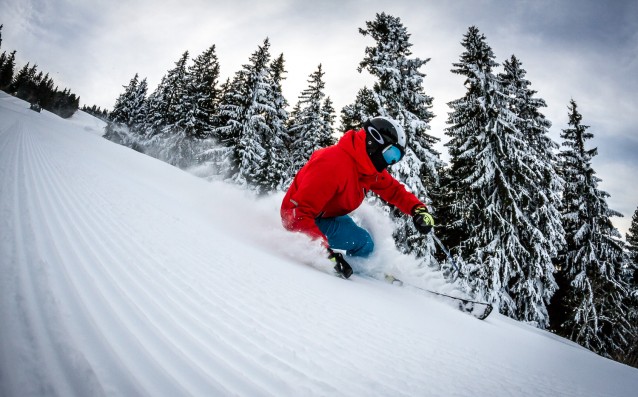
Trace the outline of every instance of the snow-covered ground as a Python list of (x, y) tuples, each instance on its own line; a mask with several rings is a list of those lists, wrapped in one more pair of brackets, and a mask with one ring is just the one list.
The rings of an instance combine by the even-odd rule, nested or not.
[(67, 121), (45, 111), (33, 113), (26, 103), (0, 92), (0, 395), (120, 396), (315, 396), (635, 396), (638, 389), (638, 370), (600, 357), (568, 341), (496, 314), (481, 322), (417, 290), (390, 285), (372, 278), (390, 262), (398, 273), (427, 288), (458, 294), (435, 273), (415, 268), (416, 262), (393, 251), (388, 220), (369, 207), (363, 207), (356, 217), (372, 229), (379, 248), (373, 259), (355, 264), (359, 274), (346, 281), (329, 274), (329, 265), (306, 238), (283, 231), (278, 220), (279, 196), (256, 200), (241, 190), (219, 183), (211, 183), (99, 137), (104, 123), (80, 112)]

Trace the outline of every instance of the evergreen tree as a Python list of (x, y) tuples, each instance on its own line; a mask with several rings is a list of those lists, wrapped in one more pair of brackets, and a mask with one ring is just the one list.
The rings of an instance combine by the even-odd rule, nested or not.
[(129, 111), (129, 125), (132, 131), (136, 133), (139, 136), (143, 136), (144, 132), (144, 124), (146, 120), (148, 108), (147, 107), (147, 98), (148, 88), (147, 79), (145, 78), (138, 83), (136, 88), (132, 93), (130, 100)]
[(63, 118), (67, 118), (72, 116), (79, 107), (80, 98), (78, 97), (67, 89), (61, 92), (57, 88), (53, 94), (51, 109), (50, 110), (58, 115)]
[(53, 98), (54, 88), (54, 83), (47, 72), (43, 77), (39, 83), (36, 90), (37, 94), (36, 95), (39, 101), (42, 108), (48, 109), (51, 108)]
[[(169, 70), (156, 90), (157, 94), (154, 99), (158, 100), (162, 103), (148, 103), (149, 116), (151, 121), (154, 135), (146, 142), (145, 149), (150, 155), (177, 167), (186, 168), (194, 164), (196, 155), (193, 142), (187, 134), (189, 128), (191, 107), (189, 102), (188, 85), (188, 75), (187, 64), (189, 57), (189, 52), (185, 51), (176, 63), (174, 68)], [(157, 105), (153, 114), (150, 106)]]
[[(629, 254), (630, 263), (634, 269), (638, 269), (638, 207), (632, 217), (632, 221), (628, 232), (626, 236), (626, 240), (628, 248)], [(635, 275), (638, 276), (638, 274)]]
[(315, 72), (310, 75), (308, 81), (308, 87), (303, 90), (294, 109), (289, 126), (289, 131), (292, 141), (292, 148), (291, 150), (293, 159), (291, 176), (296, 174), (299, 170), (308, 160), (314, 151), (334, 144), (333, 131), (332, 126), (330, 122), (332, 115), (323, 113), (331, 109), (325, 107), (325, 82), (323, 81), (324, 73), (320, 64)]
[(5, 60), (0, 68), (0, 90), (8, 90), (14, 78), (15, 62), (15, 57), (16, 51), (12, 51), (9, 55)]
[[(187, 67), (186, 65), (189, 55), (187, 51), (182, 54), (179, 60), (175, 62), (175, 67), (168, 71), (156, 88), (154, 92), (149, 95), (146, 104), (146, 111), (147, 115), (143, 130), (144, 129), (147, 140), (146, 145), (157, 147), (167, 145), (166, 140), (185, 130), (187, 115), (185, 103), (186, 93), (186, 79)], [(159, 154), (150, 154), (160, 159)]]
[(11, 87), (11, 91), (16, 94), (15, 96), (28, 102), (34, 102), (35, 84), (35, 77), (37, 69), (37, 65), (33, 64), (30, 68), (28, 63), (18, 74)]
[(131, 122), (131, 117), (130, 106), (133, 96), (138, 84), (138, 74), (136, 73), (127, 86), (123, 86), (124, 90), (117, 98), (111, 112), (111, 117), (108, 121), (104, 133), (104, 138), (121, 145), (131, 147), (134, 140), (128, 128)]
[(31, 103), (37, 103), (38, 101), (36, 94), (37, 87), (39, 82), (38, 79), (38, 75), (37, 64), (34, 64), (29, 70), (27, 76), (27, 81), (25, 85), (21, 87), (17, 90), (17, 96)]
[(80, 109), (83, 111), (87, 113), (104, 121), (108, 122), (109, 120), (108, 111), (96, 105), (92, 105), (91, 108), (86, 105), (85, 105)]
[(4, 65), (7, 60), (8, 56), (7, 58), (6, 50), (4, 53), (3, 51), (1, 55), (0, 53), (0, 71), (1, 71)]
[[(145, 137), (148, 139), (152, 139), (162, 131), (163, 126), (167, 124), (168, 103), (165, 99), (166, 91), (165, 89), (167, 76), (165, 75), (156, 89), (148, 96), (146, 106), (147, 113), (143, 128)], [(111, 111), (111, 117), (113, 117), (113, 111)]]
[(291, 156), (286, 143), (290, 140), (287, 129), (286, 124), (289, 115), (286, 109), (288, 105), (287, 101), (283, 95), (282, 84), (286, 72), (283, 54), (279, 54), (281, 55), (273, 61), (270, 67), (270, 76), (271, 84), (269, 92), (270, 98), (269, 102), (273, 105), (271, 109), (266, 108), (265, 114), (266, 122), (270, 127), (264, 131), (269, 135), (264, 136), (263, 143), (265, 154), (262, 162), (261, 171), (257, 178), (258, 190), (263, 193), (284, 189), (290, 169)]
[(134, 105), (137, 93), (139, 81), (139, 77), (137, 73), (130, 81), (128, 85), (123, 87), (124, 91), (116, 100), (115, 104), (111, 113), (111, 121), (117, 123), (121, 123), (129, 127), (133, 126)]
[(229, 178), (237, 173), (239, 160), (236, 156), (235, 148), (237, 147), (245, 119), (242, 111), (249, 106), (248, 98), (243, 95), (245, 76), (246, 72), (242, 69), (236, 73), (232, 80), (227, 80), (223, 87), (223, 93), (219, 105), (217, 117), (219, 124), (212, 131), (214, 139), (220, 142), (223, 146), (216, 152), (216, 166), (220, 174), (225, 178)]
[(29, 81), (30, 63), (28, 63), (20, 69), (9, 86), (9, 92), (13, 94), (17, 93), (18, 89), (27, 85)]
[(555, 311), (565, 315), (553, 319), (553, 327), (556, 332), (604, 356), (611, 357), (625, 350), (627, 337), (631, 329), (626, 317), (627, 287), (621, 278), (624, 254), (619, 232), (613, 226), (609, 217), (622, 215), (608, 208), (606, 200), (609, 194), (598, 189), (599, 180), (591, 165), (592, 158), (597, 154), (597, 149), (586, 149), (586, 140), (593, 138), (593, 134), (587, 131), (589, 127), (582, 124), (582, 115), (578, 112), (576, 102), (571, 100), (569, 110), (569, 128), (562, 130), (563, 145), (565, 149), (559, 154), (561, 176), (566, 181), (561, 209), (567, 244), (559, 257), (559, 266), (557, 278), (560, 288), (564, 289), (563, 298), (552, 303), (559, 306)]
[(629, 287), (629, 294), (627, 306), (629, 308), (628, 313), (628, 319), (630, 323), (632, 335), (628, 337), (628, 349), (622, 357), (622, 362), (638, 368), (638, 208), (633, 215), (629, 231), (626, 236), (627, 247), (628, 251), (627, 260), (627, 264), (624, 273), (624, 279)]
[(147, 106), (146, 102), (147, 86), (146, 78), (140, 81), (137, 72), (126, 87), (124, 85), (124, 92), (117, 98), (105, 131), (104, 137), (117, 143), (142, 151), (141, 146), (143, 140), (144, 130), (144, 125), (147, 115)]
[(516, 121), (518, 129), (523, 133), (523, 137), (529, 145), (534, 150), (548, 163), (556, 163), (557, 159), (554, 150), (558, 150), (559, 146), (556, 142), (552, 141), (548, 134), (551, 123), (541, 112), (541, 108), (547, 107), (546, 103), (543, 99), (534, 97), (537, 91), (530, 89), (531, 82), (525, 78), (527, 73), (522, 67), (522, 62), (513, 54), (511, 58), (503, 63), (504, 72), (499, 74), (499, 79), (502, 83), (506, 92), (510, 97), (510, 110), (519, 117)]
[(378, 113), (378, 106), (374, 99), (374, 92), (365, 86), (358, 92), (354, 103), (344, 107), (341, 112), (341, 130), (344, 131), (360, 129), (364, 121)]
[(201, 139), (209, 137), (214, 126), (214, 116), (217, 111), (216, 107), (220, 97), (220, 92), (217, 86), (220, 70), (219, 63), (215, 51), (215, 44), (193, 60), (193, 65), (188, 68), (186, 79), (185, 105), (186, 109), (185, 132), (187, 136)]
[(324, 118), (324, 123), (330, 126), (332, 131), (335, 130), (331, 127), (334, 125), (336, 117), (336, 112), (332, 101), (330, 97), (326, 97), (323, 103), (322, 108), (322, 114)]
[(242, 69), (236, 73), (219, 106), (219, 111), (221, 126), (214, 129), (214, 135), (218, 136), (227, 149), (225, 170), (228, 177), (237, 184), (244, 186), (255, 186), (265, 154), (263, 143), (264, 136), (271, 136), (271, 126), (268, 125), (265, 114), (274, 110), (272, 102), (269, 62), (270, 62), (269, 42), (267, 38), (251, 56), (248, 64), (243, 65)]
[[(556, 171), (557, 157), (553, 151), (559, 147), (549, 136), (550, 121), (541, 113), (540, 109), (547, 106), (544, 100), (535, 97), (536, 92), (530, 88), (531, 82), (525, 78), (526, 72), (517, 58), (513, 55), (503, 63), (504, 71), (498, 76), (509, 99), (509, 108), (516, 117), (515, 125), (532, 153), (532, 162), (526, 163), (530, 174), (535, 176), (533, 185), (520, 187), (529, 190), (525, 193), (529, 200), (518, 204), (533, 226), (533, 228), (520, 228), (519, 233), (522, 244), (529, 253), (529, 259), (521, 264), (526, 281), (514, 284), (512, 289), (517, 299), (517, 312), (536, 311), (535, 305), (539, 299), (548, 304), (551, 294), (536, 300), (534, 296), (540, 293), (536, 285), (538, 279), (547, 279), (546, 274), (554, 273), (552, 262), (564, 244), (564, 231), (559, 210), (562, 190), (562, 181)], [(520, 317), (528, 320), (545, 316), (545, 308), (543, 304), (538, 315), (524, 314)], [(528, 302), (534, 302), (531, 307)]]
[[(342, 118), (343, 124), (359, 124), (367, 119), (378, 115), (393, 118), (401, 124), (409, 138), (405, 158), (389, 170), (393, 176), (424, 202), (430, 201), (428, 190), (436, 187), (438, 180), (438, 169), (441, 164), (438, 153), (432, 147), (438, 140), (426, 132), (430, 129), (429, 123), (434, 116), (431, 110), (433, 98), (425, 94), (422, 86), (425, 75), (420, 70), (430, 59), (412, 58), (410, 36), (399, 18), (382, 13), (376, 15), (375, 21), (366, 21), (366, 28), (358, 29), (362, 35), (372, 37), (377, 45), (366, 48), (364, 57), (359, 66), (359, 72), (366, 70), (377, 79), (370, 93), (365, 87), (358, 95), (359, 102), (346, 108)], [(411, 222), (395, 209), (393, 211), (397, 226), (394, 237), (398, 246), (402, 251), (413, 253), (423, 258), (426, 263), (432, 261), (433, 244), (429, 238), (418, 233)], [(364, 112), (375, 109), (370, 114)], [(360, 120), (355, 119), (362, 115)]]
[(161, 88), (164, 92), (163, 98), (166, 103), (166, 113), (164, 117), (163, 133), (171, 135), (186, 131), (187, 126), (188, 112), (188, 106), (186, 101), (187, 95), (187, 62), (189, 58), (189, 54), (186, 50), (176, 63), (174, 68), (168, 71), (168, 72)]
[[(447, 223), (445, 239), (464, 260), (461, 281), (471, 293), (496, 305), (500, 312), (513, 318), (530, 322), (544, 329), (549, 321), (546, 307), (556, 288), (551, 260), (553, 246), (542, 233), (548, 230), (560, 235), (553, 218), (532, 202), (540, 197), (535, 193), (544, 172), (551, 172), (553, 166), (537, 158), (538, 153), (531, 148), (519, 127), (524, 122), (517, 114), (508, 88), (492, 71), (498, 64), (486, 38), (473, 25), (464, 36), (462, 43), (465, 50), (452, 72), (466, 77), (465, 85), (467, 89), (465, 96), (448, 104), (451, 108), (446, 133), (451, 139), (446, 145), (450, 149), (451, 163), (443, 189), (444, 218)], [(549, 218), (549, 225), (539, 225), (541, 218)], [(555, 197), (556, 191), (546, 191), (550, 198)]]

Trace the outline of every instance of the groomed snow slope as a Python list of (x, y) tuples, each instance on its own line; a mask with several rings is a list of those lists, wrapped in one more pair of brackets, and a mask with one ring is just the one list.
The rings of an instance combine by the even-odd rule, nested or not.
[[(0, 94), (0, 396), (92, 396), (109, 395), (132, 396), (315, 396), (635, 396), (638, 389), (638, 370), (602, 358), (562, 339), (495, 314), (482, 322), (415, 290), (401, 288), (361, 275), (345, 280), (327, 274), (325, 262), (305, 238), (282, 231), (278, 218), (278, 197), (256, 201), (246, 193), (221, 183), (210, 183), (99, 137), (101, 124), (81, 112), (67, 122), (47, 112), (33, 113), (25, 102)], [(361, 220), (372, 224), (380, 251), (369, 263), (356, 263), (360, 272), (391, 258), (406, 268), (414, 261), (391, 252), (387, 227), (373, 209), (362, 209)], [(437, 275), (422, 271), (421, 279), (428, 288), (446, 289)]]

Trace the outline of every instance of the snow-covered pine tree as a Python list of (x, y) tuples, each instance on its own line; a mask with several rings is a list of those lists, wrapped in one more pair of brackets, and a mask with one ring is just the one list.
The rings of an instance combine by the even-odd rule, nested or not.
[(533, 149), (539, 153), (546, 162), (557, 163), (557, 157), (554, 152), (560, 146), (550, 138), (548, 134), (551, 123), (541, 112), (541, 108), (547, 107), (546, 103), (543, 99), (534, 97), (538, 92), (530, 88), (531, 82), (525, 78), (527, 73), (522, 67), (521, 61), (513, 54), (509, 60), (504, 61), (503, 66), (504, 71), (498, 75), (500, 79), (511, 99), (510, 107), (513, 112), (518, 116), (517, 125), (523, 134), (524, 138)]
[[(629, 255), (630, 264), (634, 269), (638, 269), (638, 207), (634, 213), (632, 217), (632, 221), (628, 232), (626, 235), (626, 239)], [(634, 280), (638, 275), (638, 274), (634, 274)], [(638, 282), (638, 280), (635, 281)]]
[(147, 140), (150, 140), (161, 132), (163, 125), (165, 125), (165, 119), (168, 112), (167, 102), (164, 100), (165, 90), (161, 87), (165, 87), (166, 75), (165, 75), (154, 91), (147, 97), (147, 116), (143, 125), (144, 135)]
[(292, 113), (288, 131), (293, 143), (291, 149), (293, 161), (290, 176), (293, 177), (308, 160), (315, 150), (334, 144), (333, 130), (330, 121), (332, 116), (323, 112), (331, 110), (325, 106), (325, 83), (323, 79), (324, 74), (321, 63), (315, 72), (309, 75), (307, 88), (303, 90)]
[(186, 82), (184, 98), (184, 105), (186, 112), (184, 123), (184, 131), (187, 137), (201, 139), (209, 137), (215, 124), (214, 117), (217, 111), (216, 107), (220, 97), (220, 91), (217, 85), (218, 83), (220, 68), (216, 53), (216, 46), (214, 44), (194, 59), (192, 65), (188, 67), (185, 78)]
[[(215, 124), (216, 107), (220, 96), (220, 92), (217, 86), (219, 75), (219, 65), (215, 51), (214, 44), (194, 59), (192, 65), (186, 67), (187, 53), (184, 54), (174, 69), (167, 74), (162, 84), (167, 85), (173, 80), (173, 90), (166, 90), (158, 92), (151, 103), (164, 110), (156, 113), (174, 116), (174, 120), (169, 125), (162, 115), (155, 122), (162, 133), (150, 141), (152, 149), (159, 148), (158, 157), (174, 165), (184, 168), (200, 165), (204, 163), (210, 165), (211, 161), (210, 150), (215, 147), (215, 142), (210, 136)], [(173, 101), (173, 106), (165, 98), (171, 98), (171, 92), (182, 92), (177, 100)], [(154, 101), (161, 98), (162, 103)]]
[(147, 94), (148, 88), (147, 79), (143, 78), (139, 83), (133, 93), (129, 108), (129, 121), (130, 127), (138, 136), (144, 133), (143, 127), (147, 116)]
[(249, 98), (244, 95), (246, 88), (244, 83), (246, 79), (246, 73), (243, 69), (236, 72), (232, 80), (228, 79), (223, 86), (222, 96), (219, 104), (217, 117), (218, 123), (212, 132), (213, 138), (217, 140), (222, 145), (214, 153), (216, 165), (219, 175), (226, 180), (238, 172), (238, 166), (239, 160), (236, 156), (235, 148), (237, 147), (242, 129), (244, 120), (241, 112), (249, 106)]
[(541, 328), (545, 328), (549, 320), (546, 307), (557, 286), (552, 274), (551, 247), (537, 226), (539, 211), (532, 203), (537, 197), (535, 191), (549, 165), (540, 164), (536, 153), (527, 142), (519, 126), (523, 122), (512, 109), (513, 104), (508, 91), (493, 71), (497, 64), (493, 53), (484, 36), (472, 25), (462, 39), (464, 51), (452, 72), (465, 77), (466, 95), (448, 104), (452, 109), (447, 122), (450, 126), (445, 130), (450, 139), (446, 146), (450, 149), (451, 163), (443, 189), (444, 219), (446, 223), (446, 241), (463, 259), (461, 281), (470, 292), (479, 298), (494, 303), (500, 312), (513, 318), (530, 322)]
[(136, 73), (134, 77), (130, 81), (128, 85), (123, 87), (125, 91), (119, 95), (111, 112), (111, 121), (128, 125), (131, 119), (130, 114), (130, 108), (132, 100), (133, 100), (135, 91), (139, 82), (139, 75)]
[(189, 57), (189, 52), (185, 51), (172, 69), (168, 71), (156, 89), (149, 97), (147, 101), (147, 118), (143, 129), (146, 131), (146, 139), (143, 143), (145, 153), (175, 166), (183, 168), (192, 165), (192, 151), (187, 141), (185, 133), (188, 121), (187, 88), (187, 64)]
[(148, 145), (158, 145), (160, 141), (171, 135), (171, 132), (178, 129), (185, 124), (186, 117), (186, 113), (183, 109), (186, 87), (186, 65), (189, 55), (186, 51), (175, 64), (175, 67), (167, 72), (152, 94), (149, 95), (147, 105), (148, 113), (145, 125), (146, 135), (150, 140)]
[[(433, 147), (438, 140), (426, 132), (430, 129), (429, 123), (434, 116), (431, 110), (433, 98), (424, 93), (423, 84), (424, 75), (420, 70), (430, 59), (412, 58), (410, 35), (399, 18), (382, 13), (376, 15), (375, 20), (366, 22), (366, 29), (360, 28), (359, 33), (374, 38), (375, 46), (366, 47), (364, 59), (359, 64), (359, 72), (366, 70), (377, 79), (371, 91), (365, 88), (358, 93), (357, 102), (344, 109), (342, 120), (343, 126), (351, 127), (377, 115), (390, 117), (398, 121), (404, 128), (408, 136), (408, 145), (404, 159), (388, 170), (413, 193), (424, 202), (430, 202), (428, 190), (435, 188), (438, 183), (438, 169), (442, 163)], [(402, 251), (416, 254), (429, 264), (434, 263), (432, 255), (434, 245), (429, 237), (419, 234), (407, 218), (394, 209), (394, 213), (397, 224), (394, 235), (397, 245)]]
[(301, 103), (298, 101), (294, 106), (289, 115), (289, 117), (286, 123), (286, 128), (287, 134), (286, 139), (283, 143), (286, 145), (291, 157), (290, 162), (290, 169), (292, 170), (293, 159), (294, 153), (294, 138), (291, 133), (290, 129), (293, 125), (294, 121), (297, 119), (297, 115), (301, 112)]
[(139, 82), (139, 75), (136, 73), (127, 86), (124, 86), (124, 92), (118, 96), (112, 111), (110, 115), (110, 119), (105, 130), (105, 138), (122, 145), (133, 148), (137, 150), (141, 150), (139, 145), (141, 140), (142, 126), (146, 117), (146, 99), (147, 87), (146, 78)]
[(333, 126), (335, 122), (336, 117), (336, 113), (331, 97), (327, 96), (324, 101), (322, 106), (322, 110), (321, 112), (324, 118), (324, 122), (332, 128), (330, 129), (334, 132)]
[(631, 225), (626, 237), (628, 255), (626, 268), (624, 273), (626, 282), (629, 287), (628, 319), (631, 325), (632, 334), (628, 339), (629, 351), (625, 352), (622, 358), (622, 362), (638, 368), (638, 207), (633, 214)]
[(172, 135), (186, 130), (188, 117), (188, 105), (186, 101), (187, 95), (187, 64), (189, 57), (189, 52), (185, 51), (176, 63), (174, 68), (168, 71), (162, 88), (165, 92), (164, 99), (167, 105), (165, 119), (165, 123), (162, 132)]
[[(553, 260), (565, 243), (561, 217), (559, 211), (562, 189), (562, 181), (556, 172), (557, 158), (554, 150), (560, 147), (549, 136), (550, 121), (539, 110), (547, 106), (543, 99), (535, 97), (536, 92), (530, 88), (531, 82), (525, 78), (526, 73), (517, 57), (513, 55), (503, 63), (504, 71), (498, 76), (509, 99), (509, 108), (517, 118), (515, 124), (532, 153), (531, 162), (526, 163), (530, 174), (536, 176), (534, 186), (521, 186), (527, 190), (526, 196), (529, 200), (518, 204), (534, 228), (519, 228), (519, 235), (523, 245), (529, 253), (529, 259), (521, 264), (522, 271), (525, 276), (525, 281), (514, 284), (512, 288), (519, 314), (519, 318), (529, 320), (546, 317), (546, 305), (536, 306), (540, 299), (547, 305), (550, 301), (552, 289), (537, 288), (537, 280), (546, 280), (553, 275)], [(529, 314), (538, 309), (541, 313)], [(540, 293), (540, 297), (533, 296)]]
[(363, 87), (358, 93), (353, 104), (347, 105), (342, 108), (341, 115), (341, 131), (356, 130), (361, 128), (364, 121), (378, 114), (378, 106), (374, 99), (374, 92), (367, 87)]
[(263, 145), (265, 152), (261, 167), (261, 171), (257, 178), (257, 187), (260, 194), (284, 189), (290, 169), (291, 156), (285, 143), (289, 140), (286, 124), (289, 115), (286, 109), (288, 105), (287, 101), (283, 95), (282, 82), (285, 78), (285, 63), (283, 53), (272, 62), (270, 69), (270, 87), (268, 93), (271, 106), (264, 109), (266, 122), (271, 128), (263, 130), (269, 135), (264, 136)]
[(552, 320), (552, 327), (556, 332), (604, 356), (611, 357), (626, 349), (626, 338), (632, 329), (627, 320), (627, 309), (625, 305), (628, 295), (627, 286), (621, 278), (624, 255), (620, 233), (613, 227), (610, 217), (623, 215), (608, 208), (606, 200), (609, 194), (598, 189), (599, 180), (591, 164), (592, 159), (597, 153), (597, 149), (586, 149), (586, 141), (593, 138), (593, 133), (586, 131), (589, 127), (582, 124), (582, 115), (578, 112), (576, 102), (572, 100), (569, 107), (569, 128), (562, 130), (563, 145), (565, 149), (559, 153), (560, 163), (559, 169), (565, 185), (561, 209), (567, 245), (559, 256), (557, 282), (563, 291), (562, 298), (551, 303), (560, 306), (554, 312), (563, 312), (564, 316)]
[(220, 125), (213, 132), (221, 141), (227, 149), (224, 174), (234, 182), (243, 186), (255, 186), (265, 154), (263, 146), (263, 138), (270, 135), (270, 127), (266, 122), (265, 111), (273, 111), (272, 97), (269, 93), (271, 89), (269, 39), (265, 40), (251, 56), (248, 64), (243, 65), (242, 69), (236, 73), (219, 105)]

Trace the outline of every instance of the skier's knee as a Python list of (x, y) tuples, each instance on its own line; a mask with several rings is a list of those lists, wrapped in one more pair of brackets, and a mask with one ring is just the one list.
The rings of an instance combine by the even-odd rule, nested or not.
[(370, 255), (373, 252), (374, 248), (374, 243), (372, 239), (368, 238), (365, 243), (365, 244), (361, 250), (360, 255), (361, 256), (366, 257)]
[(368, 233), (362, 238), (360, 246), (348, 252), (349, 255), (354, 256), (363, 257), (367, 257), (373, 252), (374, 248), (374, 243), (370, 235)]

